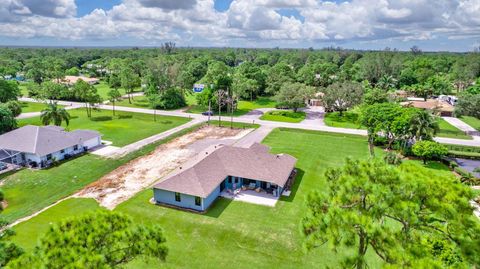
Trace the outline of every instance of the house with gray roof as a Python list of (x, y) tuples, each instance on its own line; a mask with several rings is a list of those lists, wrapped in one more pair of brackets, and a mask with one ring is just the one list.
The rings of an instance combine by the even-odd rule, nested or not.
[(6, 133), (0, 136), (0, 162), (12, 163), (13, 164), (41, 168), (48, 167), (54, 160), (59, 161), (73, 156), (98, 146), (101, 144), (101, 136), (99, 132), (88, 130), (76, 130), (69, 132), (65, 131), (62, 127), (54, 126), (38, 126), (28, 125)]
[(248, 148), (229, 146), (221, 146), (210, 152), (206, 151), (204, 157), (197, 161), (177, 170), (153, 187), (155, 203), (200, 211), (206, 211), (222, 192), (233, 192), (247, 189), (266, 192), (276, 197), (280, 196), (284, 190), (289, 188), (294, 181), (296, 159), (288, 154), (269, 154), (269, 147), (257, 143)]

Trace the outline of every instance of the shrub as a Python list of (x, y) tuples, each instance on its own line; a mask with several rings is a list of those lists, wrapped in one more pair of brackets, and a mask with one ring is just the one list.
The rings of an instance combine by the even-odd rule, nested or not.
[(400, 154), (393, 151), (388, 151), (384, 158), (384, 160), (385, 162), (391, 165), (400, 165), (402, 162), (403, 156)]
[(414, 144), (412, 148), (413, 153), (417, 156), (422, 158), (424, 162), (425, 164), (427, 160), (432, 159), (436, 159), (441, 158), (446, 155), (448, 151), (447, 147), (439, 143), (431, 141), (423, 140), (425, 141), (420, 141)]

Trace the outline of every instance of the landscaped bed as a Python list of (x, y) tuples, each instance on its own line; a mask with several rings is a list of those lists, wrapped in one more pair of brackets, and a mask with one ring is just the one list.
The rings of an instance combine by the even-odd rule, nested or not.
[[(157, 115), (157, 120), (154, 122), (153, 115), (140, 113), (122, 112), (117, 111), (114, 117), (111, 110), (96, 110), (92, 111), (92, 117), (88, 119), (85, 109), (68, 110), (71, 116), (69, 127), (64, 124), (62, 126), (70, 130), (81, 129), (86, 129), (95, 130), (103, 134), (102, 139), (113, 142), (113, 146), (123, 146), (165, 131), (188, 122), (191, 120), (187, 118), (168, 116), (161, 116)], [(35, 125), (42, 125), (39, 117), (19, 120), (19, 126), (30, 124)]]
[(329, 112), (331, 113), (326, 113), (324, 120), (324, 121), (327, 126), (344, 128), (357, 129), (366, 129), (365, 127), (360, 124), (359, 119), (360, 115), (358, 113), (354, 112), (342, 112), (344, 113), (336, 112)]
[(267, 112), (260, 117), (261, 120), (277, 121), (281, 122), (298, 123), (304, 120), (306, 116), (306, 113), (301, 111), (296, 112), (285, 110), (273, 110), (275, 111), (271, 111)]

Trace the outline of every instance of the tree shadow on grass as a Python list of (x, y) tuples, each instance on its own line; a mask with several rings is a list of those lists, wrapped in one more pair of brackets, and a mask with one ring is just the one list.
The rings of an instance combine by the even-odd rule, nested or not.
[(112, 117), (110, 116), (99, 116), (95, 117), (91, 117), (91, 119), (89, 120), (97, 122), (106, 121), (111, 121), (112, 119)]
[(228, 206), (232, 201), (233, 200), (221, 197), (218, 197), (210, 207), (204, 215), (209, 217), (218, 218)]
[(280, 197), (280, 201), (291, 202), (293, 201), (296, 195), (298, 189), (302, 180), (303, 180), (304, 172), (302, 169), (297, 168), (297, 173), (294, 185), (292, 186), (290, 195), (288, 196), (282, 196)]
[(172, 121), (168, 120), (164, 120), (166, 121), (160, 121), (161, 124), (172, 124)]

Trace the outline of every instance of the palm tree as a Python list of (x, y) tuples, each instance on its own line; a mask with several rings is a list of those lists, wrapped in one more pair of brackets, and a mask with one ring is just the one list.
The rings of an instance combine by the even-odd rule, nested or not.
[(63, 108), (58, 106), (56, 102), (54, 103), (49, 103), (45, 109), (41, 111), (41, 117), (42, 123), (45, 125), (49, 125), (52, 121), (54, 125), (59, 126), (62, 124), (62, 121), (66, 121), (65, 122), (68, 127), (69, 124), (70, 116), (68, 112)]
[(387, 91), (391, 89), (395, 88), (396, 84), (396, 79), (389, 75), (383, 75), (379, 80), (377, 84), (377, 87)]
[(438, 123), (435, 118), (430, 112), (423, 110), (418, 110), (413, 116), (410, 121), (410, 125), (409, 132), (412, 138), (416, 140), (427, 140), (432, 139), (439, 129)]

